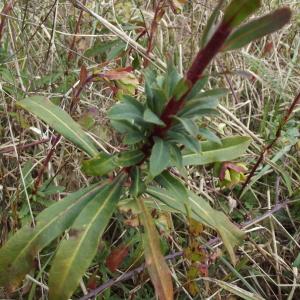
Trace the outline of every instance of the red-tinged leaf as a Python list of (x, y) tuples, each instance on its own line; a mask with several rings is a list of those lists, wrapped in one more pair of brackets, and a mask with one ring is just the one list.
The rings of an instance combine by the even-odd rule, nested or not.
[(144, 246), (144, 252), (146, 263), (147, 268), (152, 282), (155, 288), (156, 295), (159, 300), (173, 300), (173, 286), (170, 271), (166, 262), (162, 254), (160, 249), (160, 245), (159, 236), (154, 224), (153, 220), (147, 208), (146, 207), (142, 198), (139, 199), (137, 199), (137, 203), (141, 212), (140, 215), (140, 220), (144, 228), (144, 232), (142, 235)]
[(89, 279), (86, 286), (89, 290), (92, 290), (96, 288), (97, 286), (97, 276), (96, 278), (97, 270), (96, 273), (95, 271)]
[(123, 245), (111, 251), (110, 255), (107, 257), (106, 264), (107, 268), (112, 272), (115, 272), (116, 270), (122, 263), (127, 256), (128, 254), (128, 246)]
[(268, 42), (265, 46), (263, 50), (263, 52), (262, 56), (264, 56), (271, 52), (273, 50), (274, 46), (272, 42)]
[(246, 169), (241, 166), (237, 165), (233, 163), (228, 162), (224, 162), (222, 165), (219, 175), (220, 180), (224, 180), (225, 178), (225, 174), (226, 170), (230, 169), (236, 171), (238, 173), (242, 173), (246, 172)]
[(229, 36), (223, 47), (222, 51), (228, 51), (240, 48), (246, 45), (252, 41), (260, 38), (268, 34), (270, 34), (278, 30), (290, 21), (291, 16), (291, 12), (289, 8), (282, 8), (260, 18), (254, 20), (244, 25), (239, 28)]
[(176, 14), (181, 13), (179, 12), (183, 9), (184, 5), (189, 1), (185, 0), (172, 0), (171, 2), (170, 0), (171, 7), (174, 13)]
[(79, 80), (80, 78), (80, 82), (79, 84), (81, 85), (85, 83), (88, 76), (88, 72), (85, 66), (83, 64), (80, 71)]
[(112, 70), (108, 71), (105, 73), (105, 77), (110, 80), (118, 80), (126, 78), (130, 73), (134, 69), (130, 66), (123, 68), (119, 68)]

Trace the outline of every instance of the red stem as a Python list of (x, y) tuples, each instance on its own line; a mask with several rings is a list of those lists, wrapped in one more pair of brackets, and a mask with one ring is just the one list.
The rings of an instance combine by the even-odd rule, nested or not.
[(243, 185), (239, 194), (239, 198), (240, 198), (247, 185), (248, 185), (251, 179), (254, 175), (257, 169), (264, 159), (267, 154), (272, 148), (281, 136), (281, 132), (283, 128), (283, 126), (287, 123), (291, 116), (295, 108), (300, 102), (300, 92), (295, 98), (291, 104), (284, 117), (282, 121), (279, 125), (276, 132), (275, 137), (269, 144), (265, 146), (261, 152), (259, 157), (252, 169)]
[(172, 125), (172, 116), (177, 114), (181, 109), (184, 106), (186, 97), (195, 83), (202, 77), (203, 73), (206, 68), (222, 47), (225, 41), (231, 32), (232, 29), (229, 24), (223, 21), (219, 26), (212, 37), (208, 43), (203, 49), (199, 51), (186, 75), (186, 79), (190, 84), (190, 88), (178, 101), (174, 98), (171, 99), (166, 106), (161, 116), (161, 120), (167, 125), (164, 127), (158, 127), (158, 126), (154, 129), (153, 136), (158, 136), (162, 137)]

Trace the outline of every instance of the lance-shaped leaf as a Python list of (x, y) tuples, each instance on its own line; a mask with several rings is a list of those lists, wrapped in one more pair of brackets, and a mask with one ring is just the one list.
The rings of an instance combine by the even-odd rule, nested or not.
[(184, 133), (176, 131), (173, 127), (172, 129), (168, 131), (167, 136), (167, 137), (171, 142), (184, 145), (186, 148), (193, 152), (199, 153), (201, 148), (200, 144), (198, 140)]
[(139, 163), (143, 160), (145, 156), (143, 152), (141, 150), (137, 149), (135, 150), (131, 150), (119, 153), (115, 161), (118, 165), (122, 167), (129, 167), (135, 165)]
[(22, 107), (33, 114), (34, 114), (41, 119), (67, 139), (76, 145), (81, 149), (91, 156), (97, 155), (98, 151), (93, 142), (88, 136), (82, 129), (79, 124), (74, 121), (69, 114), (48, 100), (44, 97), (38, 96), (32, 96), (34, 97), (27, 98), (17, 103)]
[(224, 0), (219, 0), (219, 2), (213, 11), (207, 22), (207, 23), (203, 31), (202, 36), (200, 43), (201, 48), (204, 48), (211, 37), (214, 31), (216, 26), (217, 20), (221, 12), (221, 10), (220, 10), (224, 2)]
[(154, 177), (161, 173), (169, 164), (170, 160), (169, 148), (167, 143), (161, 139), (156, 137), (154, 146), (153, 146), (150, 158), (150, 174)]
[(122, 183), (126, 176), (122, 174), (118, 177), (110, 184), (106, 186), (99, 192), (93, 198), (81, 211), (71, 227), (69, 234), (69, 239), (62, 242), (55, 256), (49, 276), (49, 299), (55, 299), (65, 300), (69, 299), (76, 288), (83, 274), (90, 264), (97, 251), (97, 248), (101, 237), (115, 209), (121, 195), (122, 187)]
[(193, 137), (197, 137), (198, 133), (198, 129), (199, 129), (197, 125), (192, 119), (188, 118), (182, 118), (175, 116), (173, 116), (174, 119), (181, 123), (181, 124), (188, 134), (189, 134)]
[(261, 5), (261, 1), (259, 0), (232, 0), (226, 9), (224, 13), (223, 22), (224, 22), (232, 28), (236, 27), (240, 24), (255, 12)]
[(173, 286), (170, 271), (160, 250), (160, 245), (159, 236), (154, 224), (153, 220), (142, 199), (140, 197), (137, 201), (140, 211), (140, 221), (144, 227), (144, 231), (142, 235), (143, 242), (144, 246), (144, 252), (146, 263), (147, 268), (152, 282), (155, 288), (156, 295), (159, 300), (169, 300), (173, 299)]
[(141, 171), (139, 167), (135, 166), (131, 168), (130, 174), (131, 180), (130, 193), (133, 197), (137, 197), (142, 193), (144, 192), (146, 187), (144, 182), (142, 180), (141, 175)]
[(109, 155), (103, 152), (103, 153), (98, 154), (97, 156), (93, 158), (88, 160), (84, 160), (82, 163), (82, 168), (83, 172), (89, 176), (103, 176), (117, 168), (118, 166), (115, 161), (115, 157), (111, 155)]
[(18, 231), (0, 250), (0, 286), (5, 286), (10, 290), (15, 290), (21, 283), (27, 273), (34, 268), (34, 260), (40, 250), (41, 250), (68, 228), (69, 228), (78, 214), (89, 202), (102, 187), (103, 185), (97, 184), (69, 195), (62, 200), (52, 205), (41, 213), (40, 213), (36, 219), (36, 226), (33, 227), (28, 224)]
[(149, 123), (158, 125), (163, 126), (165, 126), (165, 123), (162, 121), (160, 119), (155, 113), (150, 110), (151, 109), (146, 108), (146, 111), (145, 109), (143, 117), (145, 121)]
[(252, 41), (260, 38), (268, 34), (270, 34), (278, 30), (288, 23), (291, 17), (291, 12), (289, 8), (282, 8), (260, 18), (254, 20), (242, 26), (232, 33), (226, 41), (222, 50), (224, 51), (228, 51), (240, 48), (246, 45)]
[(182, 200), (184, 202), (186, 202), (188, 198), (188, 194), (187, 190), (183, 184), (175, 177), (171, 175), (168, 171), (164, 171), (163, 173), (158, 176), (157, 176), (155, 180), (162, 186), (164, 187), (171, 192), (178, 195)]
[(144, 124), (143, 114), (143, 110), (144, 108), (142, 104), (138, 102), (135, 98), (128, 96), (123, 96), (122, 100), (121, 102), (114, 105), (108, 112), (108, 116), (110, 120), (117, 121), (127, 121), (132, 124), (133, 121), (136, 124)]
[(233, 263), (236, 261), (234, 253), (234, 247), (239, 244), (244, 236), (244, 233), (239, 229), (227, 218), (223, 212), (218, 211), (214, 209), (202, 198), (198, 196), (192, 192), (188, 191), (189, 207), (191, 211), (191, 215), (190, 216), (185, 204), (182, 200), (180, 194), (172, 192), (171, 190), (167, 190), (154, 187), (147, 187), (147, 193), (152, 196), (161, 201), (166, 205), (171, 207), (173, 209), (186, 215), (207, 226), (212, 228), (217, 231), (220, 235), (228, 252)]
[(223, 138), (220, 143), (216, 143), (209, 141), (201, 142), (201, 153), (189, 153), (183, 155), (183, 165), (203, 165), (215, 162), (225, 161), (229, 161), (238, 158), (245, 153), (247, 149), (251, 142), (251, 138), (243, 136), (237, 136), (233, 137)]
[(212, 131), (207, 128), (199, 128), (199, 135), (205, 138), (205, 139), (214, 143), (221, 144), (221, 139)]

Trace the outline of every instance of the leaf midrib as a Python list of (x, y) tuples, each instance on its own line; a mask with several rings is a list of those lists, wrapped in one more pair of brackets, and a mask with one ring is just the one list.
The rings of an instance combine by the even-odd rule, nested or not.
[[(106, 204), (110, 200), (112, 195), (119, 187), (116, 181), (115, 185), (115, 189), (114, 187), (109, 194), (108, 194), (106, 199), (99, 208), (97, 212), (92, 219), (88, 226), (87, 226), (85, 231), (83, 235), (82, 235), (79, 243), (75, 249), (72, 256), (71, 257), (70, 261), (69, 266), (72, 266), (75, 259), (77, 255), (80, 250), (81, 246), (83, 243), (92, 225), (94, 225), (95, 220), (99, 217), (98, 216)], [(66, 278), (68, 278), (70, 267), (69, 269), (65, 268), (66, 271), (67, 269), (67, 272), (63, 272), (64, 275), (60, 274), (60, 283), (59, 287), (56, 288), (58, 291), (63, 287), (66, 280)]]
[[(155, 263), (154, 265), (157, 272), (158, 273), (160, 274), (159, 262), (158, 258), (155, 254), (155, 247), (150, 241), (150, 239), (148, 239), (149, 241), (150, 248), (153, 260)], [(142, 208), (143, 206), (144, 213), (146, 217), (145, 219), (146, 219), (147, 226), (149, 231), (151, 231), (150, 228), (153, 227), (151, 228), (155, 231), (156, 229), (154, 224), (152, 223), (151, 225), (149, 218), (149, 213), (147, 212), (145, 207), (143, 203), (142, 204)], [(161, 284), (162, 289), (164, 292), (165, 295), (167, 291), (165, 291), (165, 285), (163, 284)], [(158, 240), (157, 239), (157, 232), (155, 232), (156, 235), (155, 237), (156, 241), (160, 241)], [(150, 235), (150, 232), (149, 233)], [(162, 255), (161, 256), (162, 258)]]
[(26, 247), (22, 249), (13, 261), (14, 262), (18, 260), (22, 256), (25, 251), (26, 254), (26, 250), (31, 246), (33, 242), (41, 233), (43, 231), (49, 227), (51, 225), (59, 218), (64, 214), (66, 214), (66, 213), (80, 202), (83, 200), (81, 199), (89, 196), (89, 194), (93, 193), (96, 189), (100, 188), (100, 186), (96, 186), (95, 188), (90, 191), (86, 194), (83, 195), (76, 201), (69, 206), (68, 206), (66, 210), (64, 210), (59, 214), (55, 217), (38, 231), (29, 241), (29, 242)]
[[(63, 122), (63, 120), (58, 117), (52, 112), (50, 108), (42, 106), (40, 103), (36, 102), (34, 102), (31, 100), (34, 104), (35, 105), (39, 107), (43, 110), (49, 113), (57, 120), (63, 124), (64, 127), (68, 129), (85, 144), (91, 152), (90, 154), (95, 155), (99, 152), (97, 151), (86, 141), (82, 135), (77, 133), (70, 127), (69, 127), (67, 123)], [(78, 129), (81, 130), (83, 130), (79, 127), (78, 125)], [(73, 119), (72, 119), (75, 123), (76, 124), (77, 124)], [(24, 105), (22, 102), (21, 105)]]

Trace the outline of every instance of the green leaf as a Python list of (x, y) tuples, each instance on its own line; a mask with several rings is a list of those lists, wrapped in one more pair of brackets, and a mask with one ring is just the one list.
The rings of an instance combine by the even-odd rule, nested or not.
[(69, 114), (43, 97), (39, 96), (32, 96), (34, 97), (27, 98), (17, 103), (21, 106), (21, 107), (34, 114), (44, 121), (62, 135), (87, 153), (91, 156), (94, 156), (98, 154), (98, 151), (93, 142), (86, 134), (82, 129), (79, 124), (74, 121)]
[(136, 167), (132, 167), (130, 173), (131, 180), (130, 193), (133, 197), (137, 197), (144, 192), (146, 187), (144, 182), (142, 180), (141, 175), (141, 171), (139, 167), (135, 166)]
[(182, 78), (176, 85), (174, 89), (173, 94), (172, 96), (175, 97), (176, 100), (178, 100), (187, 93), (190, 87), (189, 82), (184, 78)]
[(165, 75), (166, 76), (164, 82), (164, 90), (167, 97), (167, 98), (171, 98), (173, 94), (175, 88), (177, 84), (180, 80), (181, 78), (172, 62), (168, 61), (167, 71)]
[(154, 109), (151, 110), (157, 114), (157, 115), (161, 115), (162, 112), (165, 105), (168, 101), (168, 99), (166, 95), (162, 89), (158, 88), (152, 88), (153, 96)]
[(175, 116), (173, 116), (173, 118), (181, 123), (186, 131), (193, 137), (197, 137), (198, 133), (198, 127), (192, 119), (182, 118)]
[(41, 250), (62, 233), (69, 227), (80, 212), (89, 202), (102, 187), (103, 185), (97, 184), (71, 194), (60, 201), (52, 205), (37, 216), (36, 221), (36, 225), (34, 228), (29, 224), (20, 229), (0, 250), (0, 286), (5, 286), (10, 290), (15, 290), (20, 285), (26, 274), (30, 272), (34, 267), (34, 260), (40, 250)]
[(184, 133), (178, 132), (174, 130), (170, 130), (167, 134), (168, 139), (172, 142), (176, 142), (176, 143), (184, 145), (186, 148), (193, 152), (199, 153), (201, 149), (201, 148), (200, 144), (198, 140)]
[(153, 146), (150, 158), (150, 173), (152, 177), (156, 177), (158, 175), (169, 165), (170, 159), (169, 148), (167, 143), (161, 139), (156, 137), (155, 141), (154, 146)]
[(269, 14), (257, 19), (250, 22), (242, 26), (233, 32), (226, 41), (222, 49), (224, 51), (228, 51), (240, 48), (246, 45), (252, 41), (260, 38), (268, 34), (270, 34), (278, 30), (288, 23), (291, 17), (291, 12), (289, 8), (281, 8)]
[(222, 143), (220, 139), (215, 133), (210, 130), (206, 128), (199, 128), (199, 130), (198, 130), (200, 135), (209, 141), (213, 142), (214, 143), (220, 144), (221, 145)]
[(147, 268), (152, 282), (155, 288), (156, 295), (158, 299), (163, 300), (173, 300), (173, 286), (172, 282), (171, 273), (165, 260), (161, 252), (160, 247), (160, 242), (159, 235), (156, 229), (151, 215), (146, 207), (142, 198), (136, 200), (140, 210), (140, 221), (142, 224), (144, 229), (144, 233), (142, 233), (142, 237), (144, 246), (144, 252), (146, 263)]
[[(244, 237), (244, 233), (232, 223), (230, 221), (223, 212), (218, 211), (212, 208), (204, 199), (189, 191), (188, 192), (189, 200), (189, 204), (191, 211), (191, 217), (195, 220), (208, 226), (216, 230), (220, 234), (230, 256), (234, 264), (235, 262), (235, 257), (233, 248), (240, 243), (243, 237)], [(179, 194), (164, 189), (160, 189), (155, 187), (147, 187), (147, 193), (169, 206), (173, 209), (186, 215), (187, 215), (187, 211), (186, 206), (182, 200)]]
[(93, 158), (89, 160), (84, 160), (82, 163), (82, 170), (86, 175), (91, 176), (103, 176), (117, 168), (118, 166), (115, 161), (115, 157), (102, 152), (102, 153), (98, 154), (97, 157)]
[(122, 167), (129, 167), (135, 165), (139, 163), (143, 160), (145, 156), (143, 152), (141, 150), (137, 149), (135, 150), (131, 150), (123, 152), (117, 155), (116, 161), (115, 159), (116, 164)]
[(111, 123), (114, 128), (119, 132), (124, 134), (129, 133), (138, 133), (142, 134), (138, 127), (137, 126), (132, 124), (130, 121), (122, 120), (111, 120)]
[(159, 117), (148, 108), (147, 107), (144, 113), (144, 117), (143, 115), (145, 121), (149, 123), (158, 125), (163, 126), (165, 126), (165, 124), (162, 120), (161, 121)]
[(108, 52), (106, 60), (109, 61), (110, 61), (114, 59), (124, 51), (127, 45), (127, 44), (122, 41), (118, 41), (120, 42), (118, 43), (112, 47), (111, 46), (111, 50)]
[(174, 176), (173, 176), (167, 171), (165, 171), (158, 176), (155, 179), (160, 185), (164, 187), (169, 191), (175, 194), (180, 198), (181, 198), (184, 203), (187, 203), (188, 201), (188, 194), (187, 190), (183, 184), (182, 185), (181, 181)]
[(217, 107), (218, 103), (218, 99), (228, 94), (228, 90), (223, 88), (218, 88), (220, 89), (207, 90), (209, 91), (199, 93), (187, 102), (183, 109), (180, 111), (178, 115), (182, 117), (187, 117), (189, 118), (194, 117), (198, 117), (198, 119), (200, 115), (203, 115), (208, 114), (210, 110), (214, 110), (210, 113), (217, 113), (214, 111)]
[(52, 265), (49, 276), (49, 300), (56, 299), (65, 300), (69, 299), (76, 288), (85, 271), (89, 266), (97, 251), (97, 248), (101, 237), (116, 207), (122, 192), (122, 183), (127, 175), (121, 175), (115, 179), (112, 183), (107, 185), (100, 191), (93, 198), (81, 211), (75, 220), (69, 232), (69, 239), (62, 241), (57, 252)]
[(128, 145), (132, 145), (140, 142), (145, 138), (141, 133), (137, 132), (134, 132), (130, 133), (126, 134), (126, 135), (123, 140), (123, 143)]
[(251, 142), (251, 138), (243, 136), (236, 136), (232, 137), (225, 138), (221, 140), (221, 144), (214, 143), (210, 141), (201, 142), (201, 153), (191, 153), (183, 155), (183, 165), (203, 165), (215, 162), (222, 161), (229, 161), (238, 158), (243, 155), (246, 151)]
[(293, 265), (293, 267), (299, 268), (300, 266), (300, 253), (299, 253), (296, 258), (292, 265)]
[(102, 42), (104, 41), (97, 42), (90, 48), (85, 51), (84, 56), (89, 57), (89, 58), (97, 55), (105, 53), (109, 50), (116, 46), (121, 41), (117, 40), (112, 40), (114, 41), (108, 41)]
[(226, 9), (224, 15), (223, 20), (226, 24), (232, 28), (236, 27), (249, 17), (257, 10), (259, 9), (261, 5), (261, 1), (259, 0), (232, 0), (228, 7)]
[(143, 105), (133, 98), (128, 96), (123, 96), (123, 100), (119, 103), (115, 104), (109, 111), (108, 113), (108, 117), (112, 120), (117, 121), (127, 121), (132, 124), (132, 121), (136, 123), (142, 124), (144, 123), (143, 116)]
[(180, 149), (175, 145), (171, 143), (169, 145), (171, 160), (173, 164), (180, 172), (183, 172), (184, 170), (182, 158), (182, 155)]
[(208, 80), (208, 76), (204, 76), (196, 82), (193, 86), (191, 90), (188, 94), (186, 98), (186, 102), (187, 101), (194, 99), (198, 94), (202, 92), (202, 90), (207, 82)]
[(219, 2), (213, 11), (209, 19), (208, 20), (204, 30), (203, 31), (201, 40), (200, 45), (201, 48), (204, 48), (211, 37), (215, 29), (216, 23), (221, 11), (220, 10), (224, 2), (224, 0), (220, 0)]

